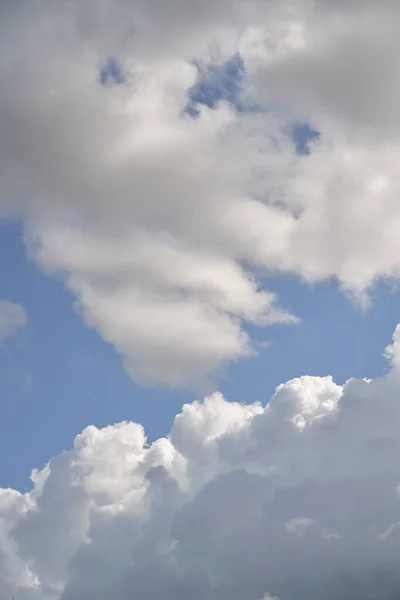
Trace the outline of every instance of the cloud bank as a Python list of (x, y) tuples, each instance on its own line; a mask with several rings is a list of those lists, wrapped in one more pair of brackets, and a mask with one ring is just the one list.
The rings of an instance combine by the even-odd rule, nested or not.
[(43, 470), (32, 472), (33, 490), (23, 494), (11, 489), (0, 491), (0, 596), (17, 600), (107, 600), (192, 598), (258, 600), (274, 597), (283, 600), (398, 598), (400, 587), (398, 560), (400, 545), (400, 423), (400, 325), (386, 353), (391, 365), (386, 375), (376, 380), (349, 380), (342, 388), (329, 377), (301, 377), (279, 386), (267, 406), (230, 403), (219, 394), (184, 406), (167, 437), (148, 444), (142, 426), (127, 421), (100, 429), (90, 425), (75, 439), (74, 449), (51, 460)]
[[(311, 282), (335, 278), (345, 291), (366, 304), (370, 287), (380, 278), (399, 279), (399, 129), (397, 61), (399, 6), (392, 0), (359, 2), (226, 0), (210, 2), (119, 0), (51, 2), (39, 0), (34, 4), (6, 1), (1, 3), (0, 120), (3, 134), (0, 149), (1, 189), (0, 214), (23, 220), (29, 254), (46, 273), (61, 275), (76, 298), (76, 307), (85, 321), (120, 351), (130, 375), (139, 382), (174, 387), (199, 385), (230, 362), (253, 353), (246, 324), (295, 323), (268, 287), (268, 274), (292, 274)], [(299, 155), (290, 133), (298, 123), (307, 123), (321, 135), (309, 143), (310, 155)], [(222, 81), (226, 87), (205, 92), (198, 77), (212, 75), (222, 65), (232, 66)]]

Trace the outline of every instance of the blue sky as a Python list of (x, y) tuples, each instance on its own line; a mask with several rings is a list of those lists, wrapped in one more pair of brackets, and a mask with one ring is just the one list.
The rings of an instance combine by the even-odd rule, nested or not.
[[(172, 421), (183, 403), (194, 400), (195, 393), (143, 388), (134, 384), (124, 371), (121, 359), (112, 346), (104, 342), (96, 332), (86, 327), (73, 309), (73, 299), (61, 282), (45, 276), (27, 259), (19, 226), (4, 223), (0, 230), (1, 297), (20, 303), (25, 307), (30, 319), (29, 326), (1, 346), (0, 388), (2, 396), (0, 426), (0, 486), (24, 489), (29, 483), (29, 475), (32, 468), (42, 465), (62, 450), (70, 448), (72, 439), (87, 425), (94, 424), (100, 427), (124, 420), (132, 420), (143, 424), (151, 441), (169, 432)], [(218, 387), (231, 401), (250, 402), (257, 399), (265, 403), (277, 385), (299, 375), (332, 375), (339, 384), (351, 377), (375, 377), (385, 372), (386, 364), (382, 355), (400, 318), (399, 296), (389, 287), (380, 284), (374, 292), (374, 303), (366, 313), (354, 306), (337, 288), (336, 283), (325, 283), (310, 287), (293, 278), (277, 277), (265, 281), (265, 285), (279, 294), (283, 305), (301, 318), (301, 324), (250, 329), (259, 355), (232, 365), (223, 374)]]

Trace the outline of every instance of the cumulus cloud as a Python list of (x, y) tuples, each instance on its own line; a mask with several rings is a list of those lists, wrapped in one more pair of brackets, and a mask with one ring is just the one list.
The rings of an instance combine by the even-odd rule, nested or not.
[[(370, 287), (378, 278), (399, 278), (398, 135), (398, 79), (396, 72), (398, 5), (390, 0), (361, 2), (222, 0), (215, 2), (118, 0), (55, 2), (40, 0), (33, 5), (4, 1), (1, 6), (0, 121), (3, 133), (0, 154), (1, 195), (0, 212), (23, 220), (29, 253), (46, 272), (62, 274), (82, 317), (121, 353), (131, 376), (142, 383), (175, 386), (198, 385), (229, 362), (254, 353), (245, 325), (295, 322), (264, 284), (269, 273), (293, 273), (311, 282), (335, 277), (344, 290), (366, 304)], [(188, 103), (201, 99), (198, 65), (203, 76), (234, 63), (241, 65), (224, 91), (216, 89), (188, 112)], [(298, 122), (306, 122), (321, 135), (310, 144), (310, 155), (300, 156), (289, 133)]]
[(24, 308), (19, 304), (4, 300), (0, 300), (0, 343), (14, 336), (18, 331), (20, 329), (26, 325), (28, 321), (28, 317)]
[(219, 394), (184, 406), (167, 437), (148, 444), (142, 426), (127, 421), (100, 429), (90, 425), (75, 439), (74, 449), (51, 460), (43, 470), (32, 472), (33, 489), (23, 494), (8, 489), (0, 491), (0, 596), (17, 600), (85, 600), (177, 598), (310, 600), (323, 598), (398, 598), (400, 586), (398, 567), (400, 536), (399, 407), (400, 373), (397, 359), (399, 339), (398, 331), (387, 354), (391, 361), (387, 375), (375, 380), (350, 380), (343, 386), (336, 385), (330, 377), (301, 377), (279, 386), (267, 406), (230, 403)]
[(275, 154), (275, 142), (265, 128), (265, 119), (249, 118), (253, 132), (242, 132), (242, 124), (228, 105), (203, 110), (196, 120), (185, 114), (189, 91), (196, 81), (197, 71), (185, 52), (168, 46), (167, 53), (148, 48), (148, 40), (140, 35), (127, 38), (128, 50), (121, 49), (121, 69), (126, 75), (126, 85), (101, 86), (98, 73), (111, 50), (108, 40), (125, 28), (117, 16), (129, 10), (117, 2), (108, 37), (102, 28), (112, 6), (105, 2), (105, 14), (89, 27), (79, 4), (57, 5), (55, 12), (35, 9), (27, 25), (16, 12), (14, 38), (13, 70), (22, 73), (17, 81), (12, 75), (9, 61), (1, 73), (6, 93), (0, 112), (12, 143), (4, 152), (4, 207), (24, 219), (28, 249), (34, 260), (49, 273), (63, 273), (67, 287), (76, 294), (78, 310), (89, 325), (97, 328), (121, 353), (132, 377), (146, 384), (161, 383), (171, 386), (197, 385), (224, 364), (254, 352), (242, 323), (291, 323), (297, 320), (278, 305), (274, 294), (263, 290), (253, 271), (245, 266), (253, 258), (247, 232), (248, 220), (258, 219), (257, 245), (265, 234), (276, 241), (273, 252), (279, 251), (280, 215), (268, 208), (271, 217), (266, 230), (259, 218), (266, 220), (261, 204), (245, 195), (250, 166), (241, 159), (246, 151), (255, 156), (254, 168), (263, 155)]

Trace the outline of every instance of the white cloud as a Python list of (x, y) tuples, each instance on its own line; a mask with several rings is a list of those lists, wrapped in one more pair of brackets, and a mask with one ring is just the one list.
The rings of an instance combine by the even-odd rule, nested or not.
[[(183, 116), (188, 90), (195, 81), (196, 70), (183, 49), (169, 47), (167, 52), (148, 46), (147, 36), (134, 35), (120, 57), (129, 83), (119, 88), (101, 88), (96, 71), (109, 53), (109, 39), (122, 34), (126, 8), (123, 2), (115, 4), (115, 16), (107, 24), (109, 35), (103, 29), (103, 14), (92, 31), (89, 25), (79, 30), (82, 7), (58, 7), (54, 13), (35, 10), (29, 22), (30, 37), (15, 15), (22, 43), (15, 55), (18, 70), (22, 70), (18, 84), (6, 67), (1, 73), (7, 93), (0, 109), (14, 143), (7, 151), (7, 171), (3, 174), (6, 197), (14, 200), (13, 207), (24, 219), (31, 256), (47, 271), (64, 273), (66, 284), (76, 295), (78, 309), (87, 323), (95, 328), (122, 353), (129, 374), (144, 384), (161, 383), (169, 386), (200, 385), (224, 364), (255, 352), (242, 325), (247, 321), (261, 325), (297, 321), (278, 306), (274, 294), (263, 291), (251, 269), (243, 265), (253, 260), (253, 244), (246, 231), (256, 219), (258, 230), (250, 234), (260, 246), (264, 235), (275, 241), (271, 252), (280, 252), (279, 230), (287, 226), (279, 214), (246, 196), (249, 168), (256, 167), (266, 154), (275, 155), (275, 142), (259, 132), (265, 129), (264, 119), (248, 117), (253, 132), (249, 132), (228, 106), (204, 111), (198, 121)], [(146, 19), (159, 19), (160, 15), (146, 15), (147, 8), (137, 3), (136, 18), (147, 32)], [(247, 152), (255, 156), (255, 164), (250, 166), (242, 157)], [(199, 31), (207, 42), (212, 29)], [(15, 169), (25, 174), (15, 178)], [(103, 3), (107, 15), (111, 5)], [(33, 59), (32, 75), (28, 63)]]
[(27, 324), (28, 320), (27, 314), (24, 308), (19, 304), (4, 300), (0, 300), (0, 343), (12, 337), (23, 327)]
[[(47, 272), (62, 273), (85, 321), (120, 351), (130, 374), (138, 381), (176, 386), (198, 385), (227, 363), (253, 353), (245, 323), (294, 322), (263, 288), (259, 279), (270, 273), (294, 273), (310, 282), (335, 277), (344, 290), (367, 304), (369, 287), (380, 278), (397, 279), (400, 270), (398, 142), (398, 102), (400, 91), (396, 72), (398, 5), (394, 2), (315, 2), (307, 0), (274, 2), (222, 0), (216, 2), (119, 0), (96, 2), (53, 2), (51, 8), (41, 0), (33, 6), (2, 2), (0, 82), (3, 91), (0, 108), (4, 144), (0, 147), (2, 192), (1, 211), (23, 219), (30, 253)], [(188, 90), (197, 79), (193, 61), (222, 61), (240, 50), (248, 75), (246, 94), (271, 110), (264, 113), (239, 113), (222, 101), (215, 110), (203, 109), (196, 120), (184, 115)], [(298, 157), (286, 129), (299, 119), (308, 121), (322, 133), (309, 157)], [(98, 72), (112, 56), (118, 60), (126, 77), (125, 85), (101, 87)]]
[(261, 324), (296, 321), (293, 317), (277, 307), (274, 295), (260, 290), (255, 280), (233, 260), (210, 250), (193, 250), (189, 244), (179, 243), (170, 236), (150, 234), (138, 231), (128, 235), (122, 240), (112, 236), (99, 239), (87, 232), (59, 228), (43, 234), (35, 258), (48, 270), (60, 269), (71, 274), (67, 279), (69, 287), (75, 292), (78, 299), (77, 307), (88, 324), (97, 328), (105, 339), (113, 343), (124, 356), (128, 372), (136, 379), (146, 384), (161, 382), (171, 386), (200, 383), (205, 374), (212, 373), (216, 365), (252, 353), (247, 335), (241, 330), (240, 319)]
[[(399, 403), (400, 383), (399, 365), (394, 360), (388, 373), (378, 380), (350, 380), (341, 388), (328, 377), (302, 377), (280, 386), (267, 406), (231, 404), (219, 394), (184, 407), (181, 414), (177, 416), (169, 437), (148, 445), (141, 425), (125, 422), (100, 429), (90, 425), (75, 440), (74, 449), (51, 460), (44, 470), (32, 473), (33, 491), (23, 494), (13, 490), (0, 490), (0, 592), (2, 597), (15, 596), (15, 600), (60, 600), (154, 598), (199, 598), (244, 600), (266, 598), (309, 600), (324, 598), (395, 598), (399, 595), (398, 557), (400, 541)], [(296, 425), (302, 416), (302, 429)]]
[(289, 520), (285, 525), (287, 530), (290, 533), (299, 537), (301, 537), (306, 533), (307, 529), (311, 527), (314, 523), (314, 520), (306, 517), (300, 517)]

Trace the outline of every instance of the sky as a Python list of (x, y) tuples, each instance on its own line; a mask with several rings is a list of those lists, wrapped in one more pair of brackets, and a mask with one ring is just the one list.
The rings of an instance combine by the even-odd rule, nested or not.
[(400, 309), (399, 294), (400, 250), (398, 66), (400, 7), (392, 0), (345, 3), (340, 0), (202, 0), (118, 0), (20, 3), (0, 2), (0, 124), (0, 597), (18, 600), (173, 600), (245, 600), (394, 599), (399, 597), (400, 505)]
[[(24, 491), (32, 485), (29, 478), (32, 468), (45, 465), (50, 458), (71, 447), (71, 440), (89, 424), (100, 427), (126, 420), (142, 423), (151, 442), (167, 434), (183, 404), (201, 396), (193, 390), (178, 391), (161, 388), (144, 388), (127, 377), (120, 357), (113, 347), (102, 340), (97, 332), (85, 326), (73, 308), (73, 299), (60, 281), (44, 276), (26, 256), (20, 228), (14, 224), (4, 224), (1, 230), (1, 296), (25, 307), (30, 321), (1, 346), (1, 455), (0, 473), (2, 487), (13, 487)], [(343, 383), (351, 377), (375, 377), (385, 374), (387, 367), (383, 352), (400, 318), (398, 295), (393, 288), (381, 284), (374, 292), (374, 303), (367, 311), (356, 306), (338, 290), (335, 283), (329, 282), (310, 287), (293, 278), (270, 278), (284, 306), (299, 315), (301, 322), (293, 327), (273, 327), (251, 331), (258, 354), (226, 369), (220, 378), (218, 387), (231, 401), (248, 402), (258, 400), (265, 404), (278, 384), (302, 375), (332, 375), (336, 382)]]

